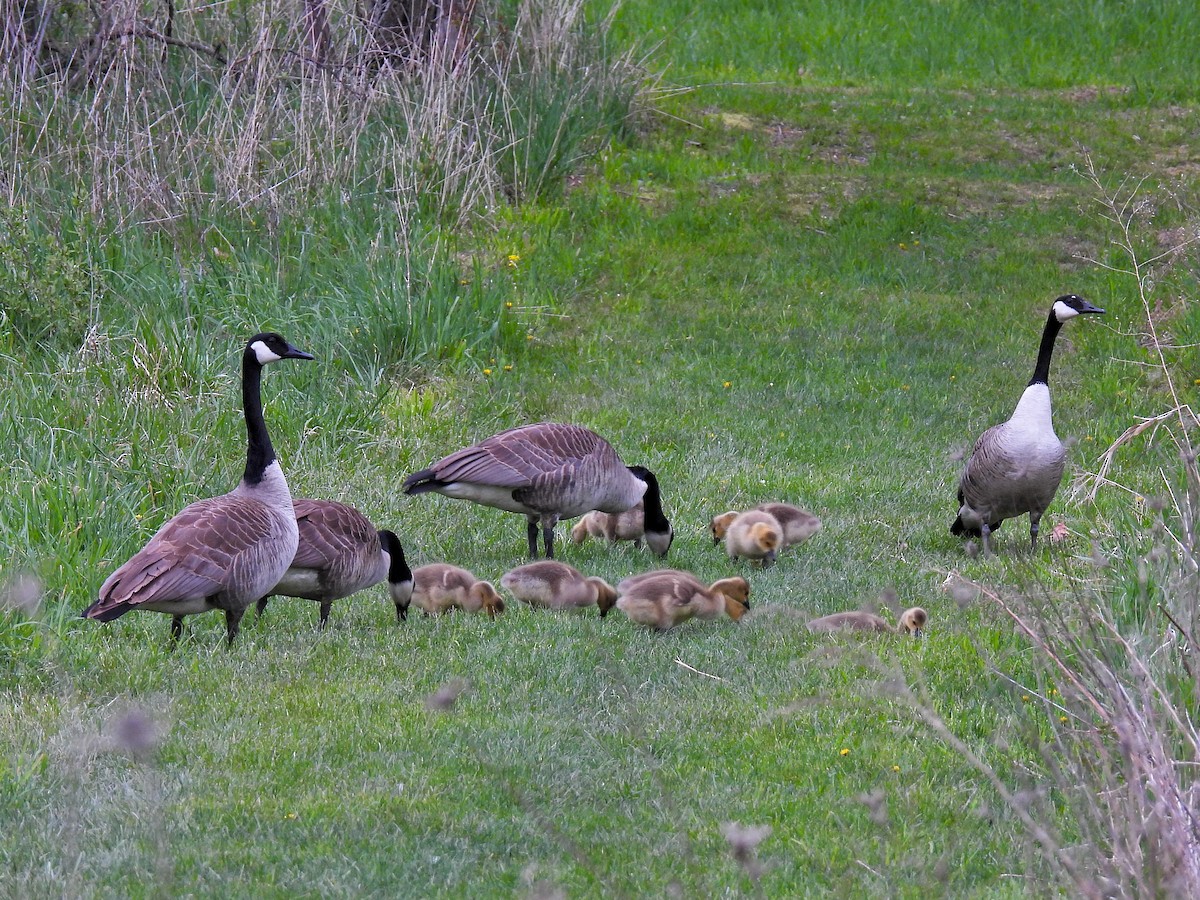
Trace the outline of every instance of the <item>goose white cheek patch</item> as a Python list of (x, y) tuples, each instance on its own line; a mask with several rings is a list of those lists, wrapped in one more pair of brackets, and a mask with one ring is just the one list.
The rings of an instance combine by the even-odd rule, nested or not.
[(260, 340), (254, 342), (251, 346), (260, 365), (265, 365), (282, 359), (282, 357), (270, 350), (265, 343)]

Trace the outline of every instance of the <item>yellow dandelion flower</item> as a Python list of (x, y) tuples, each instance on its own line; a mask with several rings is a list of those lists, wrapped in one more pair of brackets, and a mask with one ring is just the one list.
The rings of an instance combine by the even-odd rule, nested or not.
[(507, 301), (504, 306), (508, 309), (512, 309), (514, 305), (512, 301)]
[(519, 254), (509, 254), (507, 258), (508, 264), (511, 267), (516, 267), (521, 258)]
[(1021, 695), (1021, 701), (1026, 703), (1030, 702), (1030, 698), (1029, 695)]
[(839, 755), (844, 757), (850, 754), (850, 748), (841, 748)]
[(513, 370), (513, 366), (511, 364), (507, 364), (503, 366), (503, 371), (508, 372), (512, 371)]
[(1069, 718), (1065, 715), (1061, 715), (1058, 720), (1062, 723), (1067, 723)]
[(482, 371), (485, 376), (490, 376), (492, 373), (492, 369), (490, 368), (484, 368)]
[(723, 387), (727, 389), (732, 387), (732, 382), (730, 381), (724, 381), (723, 383)]
[(896, 773), (900, 772), (901, 770), (899, 765), (894, 765), (892, 766), (892, 770), (895, 774)]

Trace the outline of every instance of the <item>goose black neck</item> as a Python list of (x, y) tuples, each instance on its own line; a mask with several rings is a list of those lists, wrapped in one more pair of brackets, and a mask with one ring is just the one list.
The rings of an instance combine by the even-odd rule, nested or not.
[(639, 465), (630, 467), (630, 471), (638, 478), (646, 483), (647, 487), (643, 496), (644, 512), (644, 527), (645, 531), (660, 533), (665, 532), (670, 528), (670, 524), (665, 516), (662, 506), (659, 484), (655, 475), (647, 469)]
[(1040, 347), (1033, 375), (1028, 385), (1041, 384), (1048, 384), (1051, 357), (1054, 349), (1056, 339), (1062, 325), (1052, 310), (1049, 315), (1042, 335)]
[(382, 549), (389, 554), (389, 567), (387, 579), (391, 584), (399, 584), (412, 579), (411, 570), (407, 563), (401, 543), (395, 533), (387, 530), (382, 530), (378, 532)]
[(243, 358), (242, 388), (244, 414), (247, 432), (247, 460), (242, 483), (253, 486), (260, 482), (266, 469), (276, 458), (263, 415), (261, 393), (262, 366), (252, 350), (247, 348)]

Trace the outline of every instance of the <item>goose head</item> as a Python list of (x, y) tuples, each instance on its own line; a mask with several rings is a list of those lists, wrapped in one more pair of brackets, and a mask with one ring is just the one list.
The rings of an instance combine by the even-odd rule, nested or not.
[(905, 610), (901, 615), (899, 621), (899, 631), (917, 638), (921, 636), (928, 617), (926, 611), (922, 608), (916, 607)]
[(1095, 306), (1088, 301), (1074, 294), (1060, 296), (1056, 299), (1052, 307), (1052, 313), (1060, 324), (1081, 314), (1105, 314), (1105, 310)]
[(642, 498), (644, 506), (644, 530), (646, 543), (655, 554), (661, 557), (665, 557), (673, 541), (673, 528), (663, 512), (659, 483), (653, 472), (643, 466), (627, 466), (631, 474), (647, 486)]
[(315, 360), (314, 356), (295, 347), (279, 334), (274, 332), (262, 332), (249, 339), (246, 352), (254, 357), (255, 361), (261, 366), (284, 359)]
[(411, 570), (407, 563), (401, 543), (395, 533), (389, 530), (379, 530), (378, 535), (382, 551), (387, 561), (387, 579), (389, 592), (397, 609), (400, 618), (404, 618), (411, 600), (414, 585)]

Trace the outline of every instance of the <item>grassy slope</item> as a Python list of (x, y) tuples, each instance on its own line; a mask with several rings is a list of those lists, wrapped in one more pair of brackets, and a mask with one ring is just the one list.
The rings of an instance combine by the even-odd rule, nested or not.
[[(654, 895), (676, 880), (689, 897), (754, 889), (726, 852), (720, 823), (770, 824), (763, 893), (1017, 894), (1024, 865), (1021, 830), (980, 780), (879, 689), (880, 667), (923, 685), (958, 734), (1002, 767), (1039, 769), (1021, 735), (1039, 719), (989, 666), (1030, 678), (1025, 651), (991, 609), (957, 610), (936, 588), (949, 567), (1004, 585), (1030, 576), (1020, 523), (1002, 531), (1000, 559), (969, 563), (948, 533), (957, 450), (1009, 410), (1028, 374), (1046, 306), (1059, 291), (1080, 291), (1111, 311), (1065, 331), (1053, 371), (1059, 433), (1080, 438), (1071, 461), (1084, 466), (1132, 420), (1160, 405), (1129, 359), (1139, 316), (1130, 285), (1074, 258), (1105, 253), (1109, 236), (1073, 166), (1086, 146), (1106, 168), (1162, 177), (1199, 124), (1193, 105), (1167, 107), (1143, 94), (988, 90), (968, 71), (966, 91), (872, 81), (869, 66), (855, 88), (802, 85), (709, 89), (675, 99), (637, 148), (610, 151), (560, 215), (532, 211), (496, 233), (497, 254), (519, 252), (517, 274), (532, 305), (551, 292), (565, 319), (523, 313), (537, 339), (492, 367), (389, 393), (379, 408), (353, 397), (340, 374), (277, 368), (268, 375), (269, 418), (296, 492), (348, 498), (400, 533), (414, 563), (449, 558), (493, 579), (519, 560), (525, 540), (519, 518), (433, 497), (402, 498), (394, 480), (464, 442), (518, 422), (548, 418), (581, 421), (609, 436), (628, 459), (658, 471), (679, 534), (670, 563), (715, 579), (731, 568), (705, 539), (706, 518), (717, 510), (775, 497), (800, 501), (825, 517), (826, 530), (768, 572), (751, 572), (756, 613), (742, 625), (690, 626), (661, 637), (612, 621), (511, 612), (495, 624), (462, 617), (392, 626), (390, 612), (367, 595), (335, 606), (331, 631), (315, 636), (313, 604), (280, 602), (227, 654), (216, 616), (191, 620), (183, 648), (167, 653), (165, 618), (131, 615), (107, 630), (70, 620), (40, 654), (12, 653), (2, 732), (9, 747), (0, 793), (6, 867), (40, 893), (201, 893), (506, 895), (542, 879), (575, 894)], [(238, 428), (218, 359), (205, 362), (200, 417), (153, 409), (140, 440), (101, 431), (77, 410), (75, 424), (102, 452), (84, 496), (111, 498), (74, 515), (98, 541), (71, 543), (67, 509), (60, 530), (31, 536), (31, 554), (67, 547), (47, 576), (57, 616), (83, 607), (110, 565), (132, 551), (166, 512), (229, 481), (238, 471)], [(804, 616), (872, 603), (885, 586), (933, 614), (927, 641), (876, 645), (883, 663), (857, 657), (857, 643), (813, 639), (798, 626)], [(139, 764), (93, 749), (115, 700), (145, 703), (167, 727), (155, 764)], [(651, 565), (642, 553), (590, 544), (564, 551), (569, 562), (613, 580)], [(1083, 537), (1031, 564), (1036, 576), (1057, 584), (1090, 549)], [(1079, 533), (1121, 512), (1118, 497), (1096, 511), (1069, 504), (1064, 492), (1053, 511)], [(451, 714), (427, 712), (423, 698), (452, 676), (472, 683)], [(724, 70), (674, 47), (677, 77), (704, 79)], [(875, 790), (886, 796), (888, 824), (873, 823), (860, 797)], [(1155, 457), (1145, 457), (1121, 475), (1149, 486)], [(1182, 223), (1185, 213), (1163, 206), (1155, 229)], [(734, 63), (738, 80), (750, 81), (759, 58)], [(327, 420), (340, 409), (350, 436)], [(134, 452), (137, 478), (119, 462)]]

